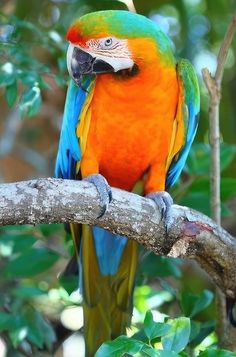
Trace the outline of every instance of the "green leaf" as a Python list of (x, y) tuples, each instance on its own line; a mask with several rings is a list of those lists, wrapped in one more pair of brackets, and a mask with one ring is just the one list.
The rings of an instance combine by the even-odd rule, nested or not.
[(236, 191), (236, 179), (234, 178), (224, 177), (222, 178), (221, 179), (221, 198), (222, 200), (226, 200), (235, 195)]
[(179, 352), (183, 350), (186, 346), (188, 343), (190, 335), (190, 319), (185, 317), (181, 317), (174, 319), (167, 322), (171, 327), (171, 328), (166, 335), (162, 337), (161, 342), (162, 340), (163, 349), (166, 350), (170, 351)]
[(27, 339), (35, 345), (40, 348), (42, 348), (44, 344), (48, 347), (51, 348), (56, 339), (55, 334), (52, 328), (49, 324), (38, 311), (31, 307), (28, 307), (24, 310), (23, 315), (27, 323)]
[(199, 357), (235, 357), (236, 355), (234, 352), (231, 352), (226, 350), (220, 349), (222, 350), (211, 349), (207, 349), (199, 354)]
[(25, 286), (23, 285), (13, 290), (13, 294), (18, 297), (23, 298), (25, 299), (30, 298), (37, 296), (40, 296), (46, 294), (46, 292), (36, 287), (32, 286)]
[(54, 330), (50, 324), (44, 319), (43, 319), (41, 323), (42, 329), (43, 329), (44, 343), (46, 345), (47, 349), (51, 351), (54, 343), (56, 342), (56, 336)]
[(191, 317), (193, 317), (200, 312), (206, 308), (212, 301), (214, 297), (214, 295), (211, 291), (207, 290), (205, 290), (199, 295), (195, 295), (187, 292), (183, 292), (181, 296), (181, 306), (185, 315)]
[(179, 268), (180, 263), (180, 259), (176, 259), (172, 258), (156, 256), (154, 253), (150, 253), (144, 260), (140, 268), (141, 272), (141, 274), (146, 276), (149, 277), (162, 277), (173, 276), (177, 278), (180, 278), (182, 273), (180, 269)]
[[(54, 234), (59, 230), (63, 229), (63, 235), (64, 233), (64, 229), (63, 225), (57, 224), (40, 224), (36, 226), (40, 229), (40, 230), (43, 235), (48, 238), (50, 235)], [(70, 239), (71, 241), (71, 235), (69, 235)]]
[(9, 86), (13, 84), (15, 82), (16, 78), (16, 74), (15, 69), (12, 63), (8, 62), (6, 62), (0, 69), (0, 86)]
[(16, 80), (11, 84), (6, 86), (5, 95), (7, 102), (10, 108), (13, 107), (16, 101), (17, 97), (17, 82)]
[[(188, 173), (193, 174), (199, 175), (204, 174), (209, 174), (210, 170), (210, 145), (203, 143), (200, 143), (193, 145), (189, 155), (185, 169)], [(221, 172), (230, 165), (234, 158), (236, 151), (235, 145), (230, 145), (223, 142), (220, 146), (220, 150)]]
[(149, 341), (144, 330), (145, 329), (140, 329), (139, 331), (135, 333), (132, 337), (132, 339), (135, 339), (141, 341), (145, 343), (149, 343)]
[(36, 115), (40, 108), (41, 104), (41, 94), (40, 89), (37, 84), (31, 88), (25, 91), (21, 97), (20, 99), (19, 106), (22, 116), (27, 116), (31, 117), (35, 115)]
[(0, 312), (0, 331), (7, 330), (10, 328), (11, 324), (11, 320), (12, 316), (10, 314), (2, 312)]
[(41, 348), (43, 347), (43, 340), (44, 342), (43, 336), (43, 332), (41, 329), (40, 323), (39, 312), (37, 312), (31, 307), (27, 307), (23, 313), (24, 318), (25, 317), (27, 324), (27, 336), (28, 340), (38, 347)]
[(143, 356), (156, 357), (160, 357), (160, 352), (154, 348), (145, 344), (142, 348), (140, 352), (140, 355)]
[(190, 191), (184, 198), (180, 200), (179, 204), (193, 208), (209, 216), (210, 214), (210, 191), (205, 191), (193, 192), (190, 188)]
[(15, 330), (10, 331), (9, 335), (12, 343), (14, 347), (16, 347), (24, 340), (27, 335), (27, 327), (25, 326), (14, 329)]
[[(236, 179), (234, 178), (226, 177), (222, 177), (221, 180), (221, 200), (225, 200), (229, 198), (234, 195), (235, 195), (236, 189)], [(209, 194), (210, 188), (210, 182), (209, 178), (203, 178), (194, 181), (189, 190), (190, 194), (194, 192), (195, 193), (200, 193), (206, 195), (206, 198)]]
[(104, 343), (98, 350), (95, 355), (95, 357), (121, 357), (124, 353), (128, 353), (133, 354), (140, 352), (144, 344), (142, 342), (129, 338), (126, 336), (121, 336), (115, 339), (115, 340)]
[(153, 340), (154, 339), (157, 337), (164, 336), (169, 330), (170, 332), (171, 327), (169, 324), (161, 323), (157, 323), (153, 321), (153, 316), (151, 311), (147, 311), (144, 322), (144, 330), (149, 340)]
[(159, 353), (160, 357), (179, 357), (180, 355), (175, 352), (171, 351), (169, 351), (159, 350)]
[(27, 334), (27, 323), (23, 317), (24, 316), (22, 316), (18, 314), (16, 315), (14, 314), (10, 315), (10, 323), (8, 327), (7, 326), (7, 331), (9, 331), (9, 336), (14, 347), (15, 347), (24, 340)]
[(78, 288), (78, 277), (74, 275), (70, 275), (66, 276), (61, 275), (60, 277), (59, 275), (59, 281), (61, 286), (66, 290), (68, 294), (70, 294)]
[[(209, 177), (205, 178), (202, 178), (194, 181), (190, 187), (188, 192), (180, 202), (181, 205), (185, 205), (198, 210), (208, 215), (210, 214), (210, 182)], [(235, 195), (236, 189), (236, 179), (232, 178), (224, 177), (221, 180), (221, 195), (222, 201), (225, 201), (231, 197)], [(222, 212), (223, 210), (223, 203), (222, 205)]]
[(186, 171), (191, 174), (197, 174), (195, 175), (205, 174), (209, 173), (210, 161), (210, 146), (204, 143), (199, 143), (193, 145), (190, 151), (185, 168), (185, 172)]
[(28, 91), (32, 86), (33, 88), (34, 84), (38, 82), (38, 76), (36, 72), (34, 71), (25, 70), (18, 72), (18, 76), (21, 80), (24, 85), (29, 88)]
[(220, 146), (220, 165), (221, 171), (222, 171), (228, 167), (230, 165), (234, 158), (236, 153), (236, 147), (235, 145), (225, 144), (227, 143), (222, 143)]
[(189, 342), (193, 341), (199, 334), (201, 330), (201, 327), (202, 323), (198, 321), (191, 320), (191, 330)]
[(28, 277), (33, 276), (42, 272), (50, 268), (59, 259), (59, 255), (52, 251), (46, 248), (32, 248), (16, 258), (10, 261), (7, 265), (5, 269), (5, 274), (11, 277)]
[(196, 345), (197, 345), (201, 343), (205, 338), (215, 330), (215, 320), (207, 320), (209, 321), (202, 322), (198, 322), (199, 324), (199, 328), (200, 330), (198, 334), (197, 331), (198, 328), (196, 324), (198, 323), (195, 321), (191, 321), (191, 328), (193, 331), (191, 330), (191, 333), (190, 340), (195, 342), (193, 343)]
[(30, 235), (26, 235), (22, 234), (23, 235), (15, 234), (16, 235), (10, 234), (5, 234), (0, 236), (0, 244), (10, 245), (12, 248), (12, 252), (15, 253), (19, 253), (27, 250), (31, 248), (31, 247), (37, 240), (36, 238)]
[(20, 236), (15, 236), (13, 251), (15, 253), (21, 253), (25, 251), (26, 251), (32, 247), (37, 240), (38, 239), (33, 236), (29, 235), (25, 235), (23, 234)]

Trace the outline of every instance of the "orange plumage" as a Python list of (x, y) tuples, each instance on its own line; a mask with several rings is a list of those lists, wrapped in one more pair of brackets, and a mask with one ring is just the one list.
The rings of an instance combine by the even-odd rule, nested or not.
[[(142, 58), (136, 61), (139, 67), (139, 72), (137, 76), (122, 78), (122, 74), (105, 74), (97, 78), (91, 105), (91, 119), (86, 148), (81, 163), (82, 177), (98, 172), (106, 177), (110, 185), (131, 191), (135, 184), (143, 175), (149, 171), (145, 186), (145, 193), (162, 190), (165, 188), (166, 165), (174, 119), (178, 101), (179, 92), (175, 66), (159, 62), (157, 50), (149, 45), (148, 59), (143, 63)], [(145, 48), (147, 40), (139, 40), (139, 46)], [(128, 42), (132, 50), (132, 39)], [(156, 63), (151, 67), (149, 63)], [(137, 40), (134, 40), (134, 48)]]

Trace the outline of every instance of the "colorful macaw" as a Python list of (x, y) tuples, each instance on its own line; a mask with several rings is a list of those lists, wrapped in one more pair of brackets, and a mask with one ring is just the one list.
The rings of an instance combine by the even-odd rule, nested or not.
[[(157, 25), (143, 16), (126, 11), (115, 10), (90, 13), (78, 19), (68, 30), (67, 37), (69, 44), (67, 55), (67, 65), (71, 80), (68, 89), (56, 165), (56, 176), (66, 179), (85, 179), (94, 183), (100, 195), (103, 215), (112, 197), (110, 186), (131, 191), (139, 180), (144, 179), (144, 194), (153, 199), (165, 213), (173, 201), (165, 190), (177, 180), (183, 168), (197, 129), (199, 108), (199, 91), (197, 79), (192, 65), (185, 59), (175, 60), (170, 41)], [(78, 258), (80, 287), (83, 297), (84, 321), (86, 356), (93, 356), (98, 348), (103, 342), (124, 334), (131, 318), (132, 310), (132, 299), (138, 252), (137, 243), (122, 236), (115, 235), (97, 226), (91, 227), (72, 224), (71, 229)]]

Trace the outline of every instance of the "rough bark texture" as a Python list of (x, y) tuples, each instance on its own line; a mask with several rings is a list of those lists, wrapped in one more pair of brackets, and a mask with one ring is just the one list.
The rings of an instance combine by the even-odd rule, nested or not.
[[(54, 179), (48, 178), (0, 185), (0, 225), (74, 222), (91, 224), (95, 224), (114, 232), (128, 236), (159, 255), (166, 255), (174, 257), (190, 258), (195, 259), (210, 276), (214, 282), (228, 299), (236, 299), (236, 241), (232, 236), (206, 216), (189, 208), (176, 205), (172, 206), (165, 224), (161, 219), (160, 213), (152, 200), (117, 189), (112, 189), (113, 198), (108, 210), (103, 217), (98, 219), (101, 210), (98, 195), (94, 186), (88, 182)], [(235, 351), (236, 330), (227, 319), (222, 332), (224, 345)]]

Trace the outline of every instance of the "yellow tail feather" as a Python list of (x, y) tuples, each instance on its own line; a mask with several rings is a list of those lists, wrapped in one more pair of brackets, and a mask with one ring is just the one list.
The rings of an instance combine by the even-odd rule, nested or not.
[(121, 259), (117, 273), (112, 276), (103, 276), (100, 272), (93, 240), (92, 231), (91, 227), (87, 226), (83, 226), (82, 231), (81, 251), (82, 275), (82, 288), (84, 316), (84, 332), (86, 348), (86, 357), (94, 357), (95, 353), (103, 342), (113, 339), (126, 332), (126, 328), (130, 323), (132, 311), (132, 299), (137, 261), (138, 246), (136, 242), (128, 240)]

